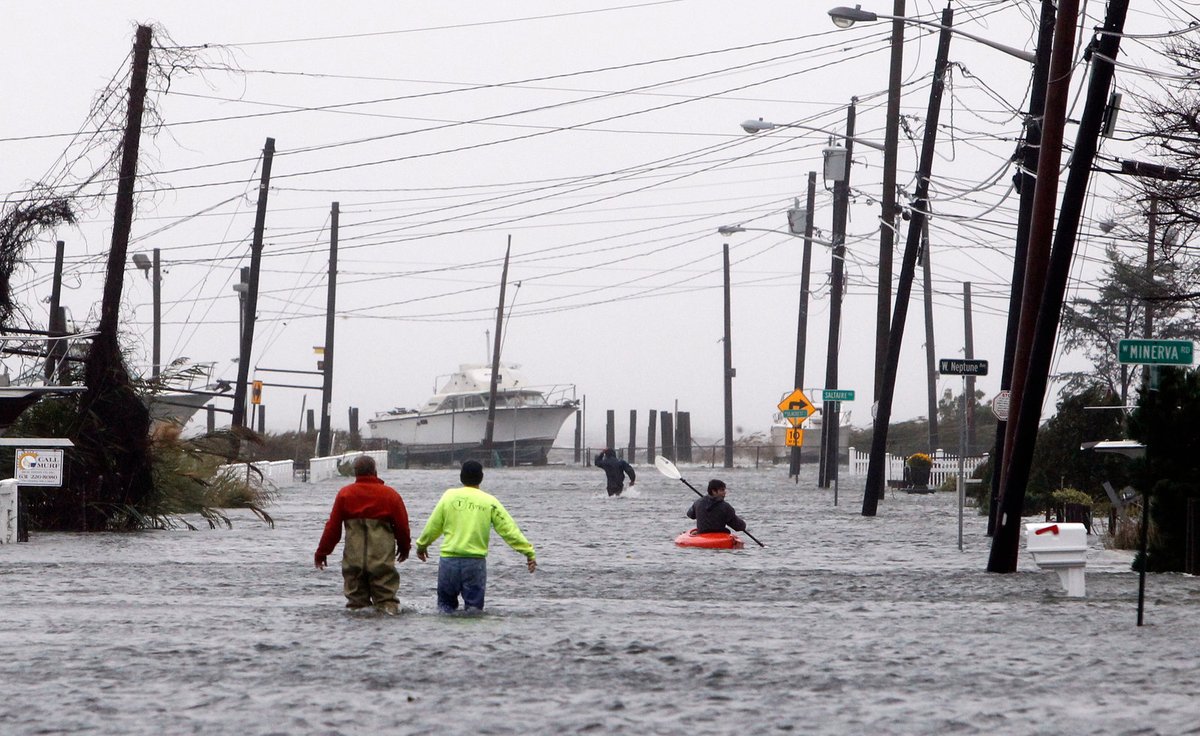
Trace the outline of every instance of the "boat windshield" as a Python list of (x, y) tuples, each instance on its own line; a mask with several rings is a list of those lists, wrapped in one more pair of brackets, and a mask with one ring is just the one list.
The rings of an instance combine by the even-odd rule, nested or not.
[[(516, 408), (543, 407), (549, 405), (544, 394), (539, 391), (528, 390), (524, 391), (504, 391), (497, 394), (496, 408)], [(434, 408), (426, 408), (425, 411), (463, 411), (486, 408), (488, 404), (488, 394), (457, 394), (443, 398)]]
[(436, 411), (458, 411), (482, 408), (486, 405), (483, 399), (479, 394), (462, 394), (446, 397), (437, 407)]
[[(515, 408), (547, 406), (547, 402), (543, 394), (537, 391), (509, 391), (498, 393), (496, 403), (497, 408)], [(487, 395), (480, 396), (486, 406)]]

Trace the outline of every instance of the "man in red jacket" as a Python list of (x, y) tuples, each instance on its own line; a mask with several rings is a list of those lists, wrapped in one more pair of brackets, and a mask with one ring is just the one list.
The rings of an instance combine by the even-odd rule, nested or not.
[(325, 568), (327, 557), (338, 544), (344, 523), (346, 534), (342, 563), (347, 609), (360, 609), (372, 606), (388, 615), (398, 613), (397, 595), (399, 577), (394, 560), (402, 562), (408, 558), (411, 545), (407, 511), (401, 496), (378, 478), (374, 459), (366, 454), (354, 459), (355, 482), (342, 488), (337, 494), (314, 557), (315, 568)]

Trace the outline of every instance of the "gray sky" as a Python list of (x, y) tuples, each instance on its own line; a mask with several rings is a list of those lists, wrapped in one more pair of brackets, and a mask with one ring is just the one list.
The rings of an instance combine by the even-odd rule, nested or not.
[[(715, 228), (732, 222), (783, 231), (792, 197), (802, 197), (808, 170), (818, 170), (817, 225), (829, 237), (831, 198), (820, 175), (825, 136), (794, 129), (748, 136), (738, 126), (747, 117), (844, 130), (845, 104), (858, 96), (858, 136), (883, 140), (888, 24), (835, 30), (822, 3), (625, 2), (575, 1), (464, 4), (260, 2), (230, 6), (157, 1), (8, 4), (0, 53), (9, 105), (0, 120), (3, 190), (18, 193), (37, 180), (73, 187), (91, 175), (108, 151), (91, 133), (115, 125), (88, 117), (99, 90), (125, 77), (136, 23), (157, 23), (156, 46), (183, 46), (195, 70), (158, 78), (151, 94), (166, 127), (143, 141), (138, 211), (130, 252), (163, 251), (163, 357), (214, 363), (221, 378), (237, 375), (237, 269), (248, 264), (260, 155), (267, 136), (276, 140), (254, 360), (256, 367), (316, 369), (313, 347), (323, 343), (330, 203), (341, 207), (334, 426), (345, 427), (347, 406), (359, 407), (362, 420), (391, 407), (419, 405), (459, 363), (488, 361), (504, 247), (513, 240), (504, 360), (519, 363), (534, 384), (574, 384), (587, 397), (589, 442), (602, 442), (604, 409), (616, 410), (618, 436), (625, 437), (629, 409), (690, 410), (695, 434), (716, 438), (722, 422), (722, 242), (731, 245), (735, 423), (741, 434), (768, 431), (778, 400), (793, 387), (801, 241), (759, 231), (721, 238)], [(972, 281), (976, 357), (991, 360), (992, 374), (977, 384), (989, 397), (998, 390), (1016, 203), (1008, 160), (1020, 131), (1029, 71), (1026, 63), (958, 37), (950, 49), (956, 67), (945, 99), (934, 176), (935, 219), (931, 224), (937, 358), (963, 356), (962, 282)], [(859, 397), (844, 407), (858, 427), (870, 423), (882, 154), (859, 146), (854, 158), (839, 384)], [(112, 197), (89, 200), (80, 225), (49, 235), (17, 278), (19, 299), (35, 321), (44, 321), (54, 238), (67, 241), (66, 305), (77, 324), (94, 320), (110, 233)], [(899, 183), (912, 190), (936, 37), (910, 30), (905, 65)], [(1031, 50), (1033, 3), (954, 3), (960, 28)], [(924, 332), (918, 282), (909, 315), (893, 417), (925, 415)], [(805, 388), (823, 386), (829, 315), (829, 252), (814, 247)], [(151, 285), (130, 263), (125, 289), (125, 323), (141, 370), (149, 371)], [(267, 387), (268, 430), (298, 428), (302, 391)], [(1145, 32), (1181, 28), (1187, 19), (1169, 3), (1130, 16), (1129, 28)], [(1099, 176), (1084, 228), (1110, 215), (1117, 181)], [(1085, 237), (1073, 289), (1087, 288), (1105, 241)], [(1125, 46), (1134, 62), (1159, 64), (1148, 41)], [(1117, 75), (1123, 89), (1152, 87), (1132, 71)], [(933, 18), (940, 5), (910, 1), (908, 13)], [(1104, 154), (1135, 153), (1132, 144), (1109, 141)], [(938, 386), (959, 391), (960, 380), (947, 377)]]

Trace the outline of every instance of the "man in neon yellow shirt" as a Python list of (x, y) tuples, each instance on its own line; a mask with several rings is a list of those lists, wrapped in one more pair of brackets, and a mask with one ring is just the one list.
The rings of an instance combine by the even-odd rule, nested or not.
[(437, 593), (438, 610), (447, 614), (458, 609), (460, 594), (466, 611), (483, 611), (486, 585), (486, 564), (491, 528), (495, 530), (512, 548), (526, 557), (529, 572), (533, 573), (537, 567), (535, 550), (499, 500), (479, 488), (483, 478), (483, 467), (478, 461), (468, 460), (461, 465), (460, 480), (463, 486), (445, 491), (433, 511), (416, 543), (417, 556), (423, 562), (427, 560), (427, 548), (445, 533), (440, 552)]

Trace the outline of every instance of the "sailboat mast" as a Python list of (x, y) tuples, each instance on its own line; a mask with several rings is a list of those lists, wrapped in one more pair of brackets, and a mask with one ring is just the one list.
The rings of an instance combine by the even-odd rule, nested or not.
[(490, 451), (493, 446), (497, 392), (499, 373), (499, 366), (506, 284), (511, 246), (511, 236), (509, 234), (503, 266), (494, 339), (489, 393), (488, 414), (483, 445), (483, 450)]

